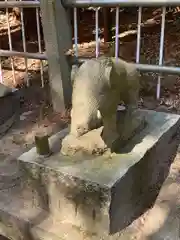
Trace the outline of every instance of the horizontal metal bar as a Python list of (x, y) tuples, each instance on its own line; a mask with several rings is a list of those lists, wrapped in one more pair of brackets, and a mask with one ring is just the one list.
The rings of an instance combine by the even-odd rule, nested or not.
[[(143, 64), (138, 64), (134, 63), (135, 67), (136, 65), (137, 70), (139, 70), (141, 72), (150, 72), (159, 73), (163, 74), (180, 75), (180, 67), (164, 66), (153, 65)], [(78, 59), (75, 57), (70, 57), (70, 64), (73, 65), (80, 65), (84, 62), (90, 59), (91, 58), (78, 58)]]
[(147, 7), (148, 6), (176, 6), (180, 5), (180, 0), (62, 0), (63, 4), (68, 7), (88, 7), (92, 6), (97, 7), (110, 7), (108, 6), (114, 7), (118, 6), (122, 7), (139, 6)]
[(13, 56), (27, 58), (32, 59), (47, 60), (47, 57), (45, 53), (33, 53), (21, 52), (6, 50), (0, 50), (0, 56), (3, 57), (1, 56), (6, 57), (15, 57)]
[(151, 72), (165, 74), (165, 73), (167, 74), (178, 75), (176, 74), (180, 75), (180, 67), (164, 66), (153, 65), (143, 64), (135, 64), (138, 70), (142, 72)]
[[(180, 67), (162, 66), (155, 65), (141, 64), (135, 64), (135, 65), (139, 71), (144, 72), (148, 72), (163, 73), (177, 75), (175, 74), (180, 74)], [(33, 53), (21, 52), (5, 50), (0, 50), (0, 56), (9, 57), (14, 57), (12, 56), (21, 57), (26, 57), (30, 59), (36, 59), (43, 60), (47, 60), (47, 57), (45, 53)], [(67, 60), (70, 61), (71, 66), (72, 65), (77, 64), (81, 64), (85, 61), (89, 60), (91, 58), (78, 58), (78, 59), (75, 57), (67, 56)]]
[[(24, 68), (20, 68), (17, 66), (13, 69), (17, 72), (21, 72), (24, 73)], [(5, 66), (7, 65), (3, 66), (3, 70), (6, 71), (4, 70), (11, 71), (12, 71), (12, 68), (9, 66)], [(36, 70), (33, 69), (28, 69), (28, 73), (32, 73), (36, 72)], [(47, 66), (43, 67), (44, 68)], [(38, 69), (37, 72), (38, 71), (39, 71)]]
[(11, 8), (16, 7), (29, 8), (33, 8), (40, 7), (40, 2), (38, 1), (0, 1), (0, 8)]

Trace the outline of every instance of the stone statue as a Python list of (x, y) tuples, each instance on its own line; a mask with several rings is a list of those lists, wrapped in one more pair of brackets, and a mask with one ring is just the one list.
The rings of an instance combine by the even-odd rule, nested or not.
[[(99, 57), (101, 58), (88, 60), (81, 65), (72, 76), (73, 76), (73, 88), (70, 132), (62, 141), (61, 153), (65, 155), (73, 155), (79, 152), (85, 152), (91, 154), (103, 154), (106, 150), (114, 151), (120, 140), (126, 140), (131, 136), (133, 131), (139, 126), (142, 120), (137, 117), (134, 111), (138, 109), (139, 79), (139, 74), (133, 64), (124, 61), (120, 59), (116, 59), (112, 57)], [(117, 105), (122, 102), (125, 104), (126, 110), (122, 113), (117, 123)]]

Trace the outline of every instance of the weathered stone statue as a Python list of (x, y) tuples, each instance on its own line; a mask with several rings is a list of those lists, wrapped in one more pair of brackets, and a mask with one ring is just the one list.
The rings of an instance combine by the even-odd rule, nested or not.
[[(73, 90), (72, 101), (71, 122), (70, 133), (62, 141), (61, 153), (65, 155), (73, 155), (78, 152), (86, 152), (92, 154), (101, 154), (108, 150), (115, 151), (115, 149), (122, 140), (127, 140), (132, 134), (134, 130), (141, 125), (142, 119), (138, 118), (138, 114), (136, 114), (139, 89), (139, 74), (136, 70), (135, 66), (120, 59), (116, 59), (112, 57), (101, 57), (101, 58), (89, 60), (82, 64), (78, 70), (73, 75)], [(122, 102), (126, 105), (126, 110), (121, 113), (117, 122), (117, 105)]]

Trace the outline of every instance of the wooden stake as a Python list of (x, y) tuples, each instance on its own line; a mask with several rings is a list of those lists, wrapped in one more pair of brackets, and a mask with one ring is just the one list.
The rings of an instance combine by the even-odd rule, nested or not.
[(37, 133), (35, 136), (35, 144), (37, 153), (42, 156), (49, 156), (51, 154), (49, 144), (48, 135), (43, 133)]

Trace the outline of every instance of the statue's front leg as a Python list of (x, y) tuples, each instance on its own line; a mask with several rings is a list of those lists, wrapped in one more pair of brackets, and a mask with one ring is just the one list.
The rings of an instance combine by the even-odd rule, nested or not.
[(132, 92), (134, 93), (130, 93), (129, 96), (128, 101), (125, 102), (126, 106), (126, 107), (125, 111), (119, 112), (118, 113), (118, 119), (117, 126), (118, 132), (122, 140), (122, 141), (126, 141), (132, 137), (141, 127), (142, 126), (144, 126), (145, 121), (143, 116), (141, 115), (139, 115), (138, 108), (138, 96), (136, 92)]
[(80, 111), (77, 107), (77, 109), (72, 109), (71, 112), (71, 123), (70, 134), (77, 138), (83, 135), (89, 131), (90, 129), (90, 120), (92, 116), (90, 111), (88, 112), (86, 108), (84, 111)]
[(116, 121), (117, 123), (116, 114), (116, 110), (115, 113), (111, 114), (107, 116), (103, 116), (103, 123), (104, 127), (102, 133), (102, 135), (101, 136), (106, 146), (113, 151), (114, 147), (113, 147), (115, 143), (119, 137), (117, 129)]
[(95, 132), (93, 133), (91, 130), (97, 127), (99, 123), (98, 120), (100, 121), (102, 119), (98, 119), (97, 114), (97, 107), (94, 105), (90, 104), (86, 104), (87, 107), (83, 108), (77, 108), (77, 106), (74, 106), (71, 113), (71, 125), (70, 132), (62, 141), (61, 152), (63, 155), (67, 155), (71, 156), (77, 153), (78, 152), (84, 152), (92, 154), (92, 153), (96, 154), (104, 152), (106, 149), (106, 147), (103, 142), (100, 136), (100, 132), (99, 134)]

